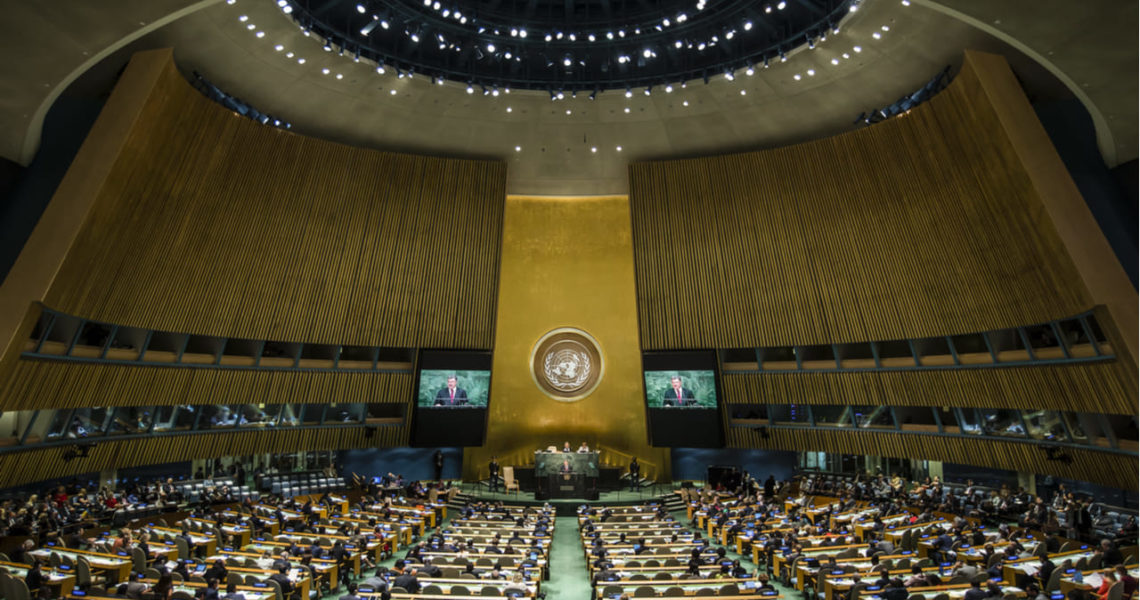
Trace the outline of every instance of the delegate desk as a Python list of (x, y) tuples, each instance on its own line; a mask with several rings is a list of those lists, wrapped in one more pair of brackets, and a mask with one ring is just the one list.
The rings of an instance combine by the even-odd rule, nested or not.
[[(362, 519), (354, 517), (331, 517), (329, 523), (338, 527), (344, 524), (360, 527), (364, 534), (380, 539), (383, 543), (391, 543), (389, 550), (394, 551), (399, 546), (407, 546), (411, 544), (412, 538), (412, 525), (397, 522), (381, 521), (374, 518), (370, 519)], [(383, 533), (381, 537), (375, 530), (378, 526)]]
[[(1103, 573), (1105, 569), (1099, 569), (1091, 571), (1082, 571), (1083, 577), (1083, 583), (1077, 583), (1074, 579), (1073, 574), (1068, 573), (1059, 579), (1060, 591), (1067, 597), (1072, 590), (1077, 589), (1081, 589), (1092, 592), (1098, 590), (1103, 582)], [(1128, 572), (1132, 577), (1140, 578), (1140, 568), (1136, 565), (1132, 565), (1128, 567)]]
[[(927, 587), (917, 587), (907, 588), (908, 600), (913, 599), (917, 596), (922, 599), (931, 598), (944, 594), (951, 600), (962, 600), (967, 590), (971, 588), (970, 583)], [(999, 587), (1003, 598), (1010, 596), (1025, 598), (1025, 591), (1014, 586), (1004, 585)], [(861, 591), (860, 595), (861, 599), (879, 598), (880, 589), (876, 585)]]
[[(200, 532), (189, 531), (188, 536), (191, 546), (191, 551), (200, 555), (211, 555), (216, 553), (218, 545), (216, 536)], [(155, 526), (148, 526), (143, 529), (149, 531), (153, 537), (165, 540), (174, 540), (181, 534), (181, 530), (167, 527)]]
[[(237, 590), (244, 596), (245, 600), (275, 600), (276, 592), (273, 588), (264, 583), (252, 585), (241, 585), (237, 586)], [(207, 587), (207, 584), (201, 582), (185, 581), (173, 581), (172, 592), (185, 592), (195, 597)], [(158, 583), (158, 579), (145, 579), (141, 581), (153, 588)], [(220, 590), (224, 592), (226, 587), (223, 583)]]
[[(896, 527), (908, 524), (910, 519), (913, 515), (909, 512), (905, 512), (885, 517), (881, 517), (880, 521), (884, 527), (882, 534)], [(873, 517), (869, 519), (857, 520), (854, 524), (854, 532), (857, 537), (863, 540), (867, 539), (868, 534), (873, 532), (875, 522)]]
[[(266, 515), (258, 510), (258, 516), (262, 523), (262, 532), (266, 532), (274, 535), (280, 531), (281, 526), (272, 515)], [(249, 515), (237, 512), (232, 509), (226, 509), (226, 510), (216, 514), (217, 517), (228, 522), (240, 523), (245, 522), (249, 519)]]
[[(1007, 583), (1017, 583), (1017, 574), (1033, 576), (1040, 569), (1041, 563), (1040, 557), (1031, 557), (1002, 562), (1002, 569), (1003, 581)], [(1050, 554), (1048, 558), (1058, 566), (1065, 560), (1072, 560), (1074, 564), (1082, 558), (1089, 559), (1096, 553), (1090, 549), (1085, 549), (1066, 553)]]
[(238, 546), (242, 546), (249, 543), (251, 536), (251, 527), (220, 521), (217, 522), (198, 518), (188, 518), (186, 521), (190, 524), (202, 528), (207, 528), (219, 530), (233, 538), (233, 543)]
[[(51, 591), (51, 597), (55, 598), (71, 594), (76, 585), (76, 577), (73, 567), (62, 565), (57, 568), (50, 568), (45, 565), (41, 565), (41, 570), (45, 576), (45, 584)], [(30, 565), (5, 561), (0, 561), (0, 571), (6, 572), (10, 575), (22, 579), (26, 578)]]
[(117, 583), (129, 579), (133, 564), (131, 559), (126, 553), (119, 555), (73, 549), (52, 546), (34, 550), (30, 554), (40, 559), (42, 563), (48, 564), (52, 553), (67, 557), (74, 561), (81, 557), (89, 562), (92, 570), (106, 575), (110, 581)]
[[(722, 597), (728, 595), (734, 598), (761, 598), (770, 599), (779, 597), (778, 592), (771, 590), (767, 593), (757, 592), (758, 583), (751, 579), (688, 579), (664, 581), (659, 580), (599, 582), (595, 589), (595, 598), (599, 600), (608, 600), (620, 597), (624, 594), (641, 597), (675, 597), (682, 596), (687, 598)], [(737, 591), (725, 593), (722, 589), (728, 587)], [(653, 593), (644, 592), (641, 588), (647, 588)], [(681, 589), (680, 593), (675, 591)]]

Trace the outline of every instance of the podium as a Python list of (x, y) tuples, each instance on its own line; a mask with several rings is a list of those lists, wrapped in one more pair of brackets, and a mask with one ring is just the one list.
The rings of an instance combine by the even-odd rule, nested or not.
[(550, 474), (547, 478), (547, 487), (550, 499), (581, 498), (587, 498), (587, 476), (582, 473), (570, 473), (568, 474)]

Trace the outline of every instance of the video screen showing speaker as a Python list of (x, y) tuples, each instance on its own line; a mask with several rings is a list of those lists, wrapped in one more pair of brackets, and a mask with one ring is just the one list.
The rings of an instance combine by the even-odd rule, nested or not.
[(644, 371), (648, 408), (709, 409), (717, 409), (716, 374), (714, 370), (664, 370), (660, 371)]
[(423, 408), (461, 409), (476, 408), (486, 408), (489, 397), (491, 370), (425, 369), (421, 369), (419, 373), (417, 397), (417, 406)]
[(720, 389), (716, 355), (714, 351), (647, 352), (643, 356), (643, 369), (647, 411), (651, 444), (660, 447), (720, 447), (723, 439), (719, 400)]
[(486, 426), (487, 410), (491, 397), (491, 353), (478, 351), (421, 350), (417, 365), (412, 438), (412, 445), (420, 447), (449, 446), (478, 446), (483, 444)]

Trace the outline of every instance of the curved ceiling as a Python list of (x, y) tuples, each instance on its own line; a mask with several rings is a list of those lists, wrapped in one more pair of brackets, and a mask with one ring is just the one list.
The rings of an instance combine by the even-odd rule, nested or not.
[(550, 93), (585, 92), (671, 84), (728, 73), (769, 60), (777, 60), (800, 45), (813, 45), (840, 31), (842, 20), (857, 10), (862, 0), (773, 0), (767, 4), (747, 0), (576, 0), (278, 0), (277, 5), (306, 31), (323, 39), (327, 49), (421, 75), (492, 89), (534, 89)]
[(399, 77), (390, 69), (378, 75), (375, 64), (324, 51), (318, 36), (308, 36), (271, 0), (125, 0), (113, 15), (82, 0), (60, 0), (50, 5), (11, 3), (3, 40), (12, 47), (37, 49), (23, 61), (7, 61), (0, 69), (5, 94), (0, 103), (0, 150), (5, 157), (26, 164), (34, 154), (44, 114), (56, 96), (82, 72), (88, 85), (108, 84), (134, 50), (173, 46), (177, 62), (186, 72), (199, 71), (218, 87), (260, 109), (293, 123), (293, 131), (362, 146), (401, 151), (508, 160), (508, 191), (523, 194), (584, 194), (625, 193), (628, 161), (718, 153), (783, 145), (849, 130), (860, 112), (887, 105), (918, 88), (948, 64), (958, 64), (963, 48), (1004, 54), (1032, 96), (1038, 99), (1080, 97), (1093, 116), (1108, 165), (1136, 158), (1136, 45), (1102, 33), (1122, 31), (1134, 43), (1137, 4), (1098, 0), (1102, 12), (1060, 1), (910, 0), (867, 0), (843, 24), (842, 31), (809, 49), (803, 46), (751, 76), (740, 69), (732, 82), (721, 76), (675, 85), (671, 94), (656, 86), (651, 95), (606, 91), (591, 101), (585, 93), (552, 102), (548, 93), (517, 90), (496, 96), (467, 93), (465, 84), (434, 84), (428, 77)]

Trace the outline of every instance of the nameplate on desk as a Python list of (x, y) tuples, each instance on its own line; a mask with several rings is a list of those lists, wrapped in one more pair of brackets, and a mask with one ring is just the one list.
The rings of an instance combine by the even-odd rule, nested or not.
[(575, 488), (575, 486), (571, 485), (568, 486), (564, 485), (563, 486), (559, 486), (560, 491), (573, 491)]

